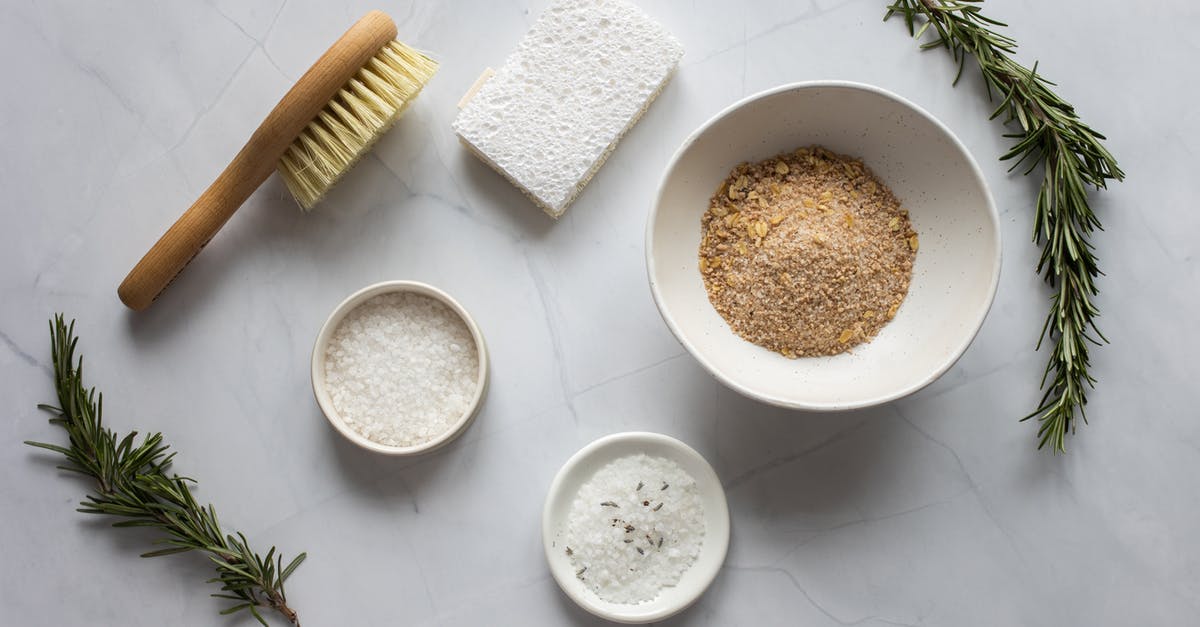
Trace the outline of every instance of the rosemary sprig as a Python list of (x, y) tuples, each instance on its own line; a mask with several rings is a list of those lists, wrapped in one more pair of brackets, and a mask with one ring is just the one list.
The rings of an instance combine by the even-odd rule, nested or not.
[(141, 555), (152, 557), (195, 550), (204, 551), (216, 567), (217, 575), (208, 583), (219, 583), (221, 592), (211, 595), (235, 602), (220, 614), (248, 611), (263, 625), (267, 625), (260, 609), (276, 610), (292, 624), (299, 625), (297, 614), (287, 603), (284, 582), (307, 556), (303, 552), (286, 564), (273, 546), (264, 557), (252, 550), (244, 534), (224, 534), (212, 505), (200, 506), (189, 489), (194, 480), (167, 472), (175, 453), (169, 453), (161, 433), (146, 436), (136, 444), (136, 431), (120, 437), (102, 424), (102, 396), (84, 386), (82, 358), (75, 360), (76, 339), (73, 320), (68, 326), (60, 313), (50, 324), (53, 371), (59, 406), (38, 405), (56, 416), (49, 421), (63, 427), (69, 436), (69, 447), (27, 440), (26, 444), (62, 454), (68, 462), (58, 468), (91, 477), (97, 484), (76, 511), (122, 518), (113, 527), (155, 527), (167, 535), (155, 543), (164, 547)]
[(1036, 62), (1031, 70), (1015, 61), (1016, 40), (995, 30), (1006, 25), (982, 14), (979, 0), (894, 0), (883, 19), (902, 14), (911, 35), (918, 40), (932, 28), (936, 36), (920, 45), (922, 49), (947, 48), (959, 65), (956, 85), (969, 56), (978, 62), (990, 100), (995, 92), (1005, 96), (991, 117), (1005, 115), (1004, 123), (1018, 122), (1019, 132), (1004, 135), (1017, 142), (1000, 160), (1015, 160), (1010, 171), (1026, 164), (1025, 175), (1043, 165), (1043, 174), (1034, 221), (1034, 241), (1043, 248), (1036, 270), (1054, 290), (1049, 313), (1038, 339), (1037, 350), (1046, 339), (1054, 345), (1040, 384), (1045, 393), (1037, 408), (1023, 419), (1038, 418), (1039, 449), (1050, 443), (1053, 451), (1065, 451), (1065, 435), (1074, 432), (1076, 414), (1086, 422), (1086, 391), (1097, 382), (1089, 373), (1089, 345), (1107, 341), (1096, 326), (1098, 311), (1091, 298), (1098, 293), (1094, 280), (1101, 273), (1089, 238), (1095, 229), (1103, 228), (1088, 203), (1087, 186), (1105, 189), (1107, 180), (1121, 180), (1125, 177), (1113, 157), (1100, 142), (1106, 138), (1081, 121), (1071, 105), (1051, 90), (1054, 84), (1038, 74)]

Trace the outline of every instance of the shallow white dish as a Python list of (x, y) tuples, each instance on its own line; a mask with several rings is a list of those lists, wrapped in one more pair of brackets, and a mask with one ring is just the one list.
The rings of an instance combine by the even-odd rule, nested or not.
[[(723, 487), (713, 469), (699, 453), (680, 441), (665, 435), (646, 432), (625, 432), (602, 437), (585, 446), (567, 461), (551, 483), (543, 513), (542, 531), (545, 554), (552, 575), (560, 587), (574, 602), (593, 614), (609, 620), (625, 623), (646, 623), (664, 619), (685, 609), (697, 600), (716, 577), (726, 556), (730, 533), (728, 508)], [(618, 604), (602, 600), (582, 581), (578, 579), (560, 538), (564, 532), (574, 498), (581, 486), (606, 464), (618, 458), (639, 453), (666, 458), (678, 463), (696, 482), (704, 511), (705, 534), (700, 554), (694, 564), (685, 572), (676, 586), (667, 587), (652, 601), (636, 604)]]
[[(982, 324), (995, 295), (1001, 264), (1000, 234), (996, 208), (980, 169), (966, 149), (943, 124), (909, 101), (878, 87), (841, 81), (824, 81), (786, 85), (751, 96), (723, 110), (688, 137), (667, 166), (649, 217), (646, 246), (648, 276), (653, 297), (667, 325), (684, 347), (715, 377), (741, 394), (775, 405), (806, 410), (848, 410), (887, 402), (918, 391), (948, 370), (964, 352)], [(920, 242), (909, 292), (895, 318), (871, 341), (838, 356), (788, 359), (736, 336), (710, 304), (697, 266), (701, 216), (714, 192), (738, 162), (759, 160), (814, 144), (860, 159), (894, 192), (910, 215)]]
[[(313, 390), (318, 405), (329, 422), (341, 435), (362, 448), (383, 454), (401, 456), (422, 454), (444, 446), (466, 430), (476, 416), (486, 394), (489, 377), (488, 354), (482, 333), (475, 322), (461, 305), (446, 293), (430, 285), (414, 281), (386, 281), (365, 287), (347, 297), (330, 314), (318, 334), (311, 357), (311, 378)], [(334, 332), (344, 317), (361, 303), (381, 294), (395, 292), (412, 292), (432, 298), (445, 304), (461, 318), (468, 328), (476, 345), (479, 362), (479, 370), (475, 395), (468, 409), (445, 433), (423, 444), (406, 447), (391, 446), (371, 441), (348, 426), (337, 413), (329, 396), (325, 382), (325, 348)]]

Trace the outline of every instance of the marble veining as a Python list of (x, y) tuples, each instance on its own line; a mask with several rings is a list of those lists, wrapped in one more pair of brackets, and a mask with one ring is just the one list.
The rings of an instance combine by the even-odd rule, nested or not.
[[(1199, 219), (1189, 188), (1200, 129), (1191, 75), (1200, 15), (1184, 2), (1166, 2), (1132, 20), (1115, 0), (986, 3), (988, 13), (1011, 24), (1025, 62), (1034, 60), (1108, 142), (1130, 179), (1094, 197), (1106, 230), (1098, 234), (1101, 324), (1113, 343), (1096, 349), (1089, 419), (1064, 457), (1035, 452), (1034, 425), (1016, 420), (1034, 406), (1045, 354), (1033, 350), (1049, 294), (1036, 274), (1030, 205), (1038, 181), (1010, 174), (995, 158), (1008, 147), (971, 70), (952, 88), (953, 62), (941, 52), (919, 53), (899, 21), (880, 23), (885, 1), (855, 0), (641, 2), (686, 48), (680, 71), (563, 218), (555, 223), (459, 145), (450, 129), (457, 100), (484, 67), (501, 63), (545, 4), (543, 0), (366, 3), (287, 0), (100, 4), (47, 0), (0, 7), (0, 50), (6, 53), (8, 97), (1, 100), (0, 210), (0, 364), (9, 418), (0, 424), (6, 564), (0, 569), (0, 624), (253, 624), (221, 619), (204, 583), (210, 569), (199, 556), (138, 560), (152, 535), (108, 527), (72, 511), (87, 485), (53, 470), (54, 460), (19, 442), (61, 438), (34, 406), (52, 400), (46, 319), (57, 310), (77, 319), (90, 382), (105, 392), (105, 419), (120, 430), (162, 431), (179, 452), (176, 469), (201, 481), (197, 495), (258, 544), (311, 555), (287, 588), (306, 625), (595, 625), (555, 587), (540, 552), (540, 516), (546, 487), (565, 459), (595, 437), (622, 430), (652, 430), (678, 437), (705, 455), (724, 482), (733, 519), (727, 564), (708, 593), (672, 625), (1185, 625), (1200, 610), (1200, 424), (1194, 378), (1200, 335), (1189, 331), (1200, 307)], [(787, 82), (831, 77), (873, 83), (910, 99), (947, 123), (979, 161), (1001, 211), (1005, 259), (997, 300), (975, 344), (949, 373), (920, 393), (886, 406), (841, 414), (805, 414), (755, 404), (719, 386), (679, 347), (657, 315), (646, 284), (643, 245), (646, 216), (660, 173), (679, 143), (706, 118), (743, 96)], [(443, 68), (402, 121), (311, 215), (302, 215), (277, 179), (268, 180), (152, 310), (132, 315), (116, 299), (115, 286), (150, 244), (216, 175), (291, 82), (354, 18), (377, 6), (396, 17), (402, 39), (436, 56)], [(472, 312), (488, 340), (494, 376), (485, 409), (462, 438), (436, 454), (408, 461), (371, 456), (341, 439), (323, 420), (308, 387), (308, 357), (321, 322), (338, 301), (363, 285), (386, 279), (416, 279), (442, 286)]]

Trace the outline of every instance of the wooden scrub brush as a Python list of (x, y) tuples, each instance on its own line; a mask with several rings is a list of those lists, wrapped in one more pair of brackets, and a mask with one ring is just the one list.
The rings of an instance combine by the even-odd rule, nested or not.
[(437, 63), (395, 39), (397, 32), (394, 22), (383, 12), (371, 11), (330, 47), (281, 99), (226, 168), (185, 213), (166, 232), (130, 272), (118, 289), (120, 300), (136, 311), (148, 307), (276, 167), (295, 198), (305, 210), (311, 209), (344, 172), (350, 168), (395, 121), (436, 71)]

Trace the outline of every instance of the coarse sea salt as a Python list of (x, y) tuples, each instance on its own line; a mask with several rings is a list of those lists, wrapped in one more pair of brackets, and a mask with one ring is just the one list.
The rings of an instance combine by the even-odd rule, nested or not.
[(340, 321), (325, 349), (326, 386), (334, 408), (344, 423), (371, 441), (385, 445), (407, 447), (425, 443), (447, 432), (470, 407), (476, 391), (480, 366), (477, 349), (471, 332), (460, 316), (442, 302), (421, 294), (402, 292), (378, 295), (358, 305)]
[(576, 571), (576, 576), (583, 581), (603, 600), (615, 603), (634, 604), (654, 600), (664, 588), (675, 585), (699, 555), (705, 534), (704, 513), (696, 481), (673, 460), (639, 454), (616, 459), (597, 471), (580, 489), (572, 504), (564, 538), (565, 550)]

